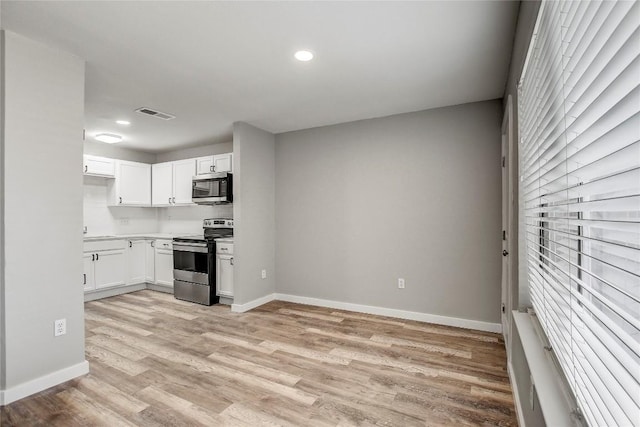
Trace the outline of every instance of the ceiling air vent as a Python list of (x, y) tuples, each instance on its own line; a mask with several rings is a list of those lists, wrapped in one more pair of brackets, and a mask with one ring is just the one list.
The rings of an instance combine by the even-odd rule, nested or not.
[(175, 118), (175, 116), (167, 113), (165, 113), (145, 107), (142, 107), (135, 110), (137, 112), (154, 117), (165, 120), (170, 120)]

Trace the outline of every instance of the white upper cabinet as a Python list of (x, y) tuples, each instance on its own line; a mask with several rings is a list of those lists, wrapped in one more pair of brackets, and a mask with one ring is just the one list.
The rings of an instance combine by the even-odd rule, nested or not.
[(196, 159), (197, 167), (197, 175), (212, 173), (223, 172), (233, 172), (233, 153), (226, 153), (217, 155), (201, 157)]
[(172, 200), (174, 205), (189, 205), (193, 204), (192, 199), (192, 177), (196, 174), (195, 159), (187, 159), (173, 162), (173, 198)]
[(152, 165), (152, 202), (153, 206), (163, 206), (192, 205), (192, 179), (195, 174), (196, 168), (196, 163), (195, 159), (182, 160), (157, 164)]
[(142, 163), (120, 160), (116, 160), (116, 172), (114, 182), (110, 182), (108, 186), (110, 201), (110, 205), (117, 206), (151, 206), (151, 165)]
[(113, 159), (96, 156), (88, 155), (83, 155), (83, 171), (84, 175), (105, 177), (110, 178), (115, 177), (115, 162)]
[(207, 174), (209, 173), (213, 173), (213, 156), (204, 156), (206, 157), (201, 157), (196, 159), (196, 163), (197, 175)]
[(171, 201), (173, 196), (173, 169), (171, 161), (166, 163), (152, 164), (152, 206), (170, 206), (172, 205)]
[(232, 153), (225, 153), (227, 154), (213, 155), (213, 164), (214, 172), (232, 172), (233, 168)]

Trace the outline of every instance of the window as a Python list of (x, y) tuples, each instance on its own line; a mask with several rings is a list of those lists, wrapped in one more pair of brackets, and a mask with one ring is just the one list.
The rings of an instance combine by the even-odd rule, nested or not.
[(521, 180), (520, 195), (524, 209), (527, 248), (526, 264), (532, 304), (585, 421), (592, 426), (631, 426), (640, 423), (640, 3), (633, 1), (543, 1), (519, 86), (519, 116)]

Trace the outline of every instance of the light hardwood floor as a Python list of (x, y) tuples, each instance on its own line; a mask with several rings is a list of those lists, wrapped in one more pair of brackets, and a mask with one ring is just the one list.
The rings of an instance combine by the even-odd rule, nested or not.
[(232, 313), (227, 305), (207, 307), (176, 300), (170, 295), (147, 290), (86, 303), (86, 353), (92, 372), (88, 375), (3, 407), (0, 422), (1, 426), (131, 426), (235, 425), (242, 426), (275, 425), (313, 426), (379, 425), (394, 426), (430, 425), (517, 425), (511, 390), (506, 371), (506, 356), (502, 337), (495, 334), (282, 302), (272, 302), (245, 314)]

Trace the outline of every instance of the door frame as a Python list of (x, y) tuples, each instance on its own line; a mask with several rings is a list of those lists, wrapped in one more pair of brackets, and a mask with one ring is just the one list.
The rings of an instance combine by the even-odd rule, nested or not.
[(518, 222), (513, 219), (517, 217), (516, 195), (517, 183), (517, 144), (515, 144), (513, 106), (512, 96), (509, 95), (505, 106), (501, 130), (501, 162), (504, 158), (504, 167), (501, 168), (502, 186), (501, 210), (502, 214), (502, 230), (505, 240), (502, 241), (502, 250), (507, 250), (508, 256), (502, 256), (501, 299), (501, 311), (504, 303), (504, 312), (501, 312), (501, 321), (507, 354), (510, 360), (510, 347), (512, 310), (517, 309), (518, 301), (517, 269), (515, 267), (517, 260), (517, 230), (515, 226)]

